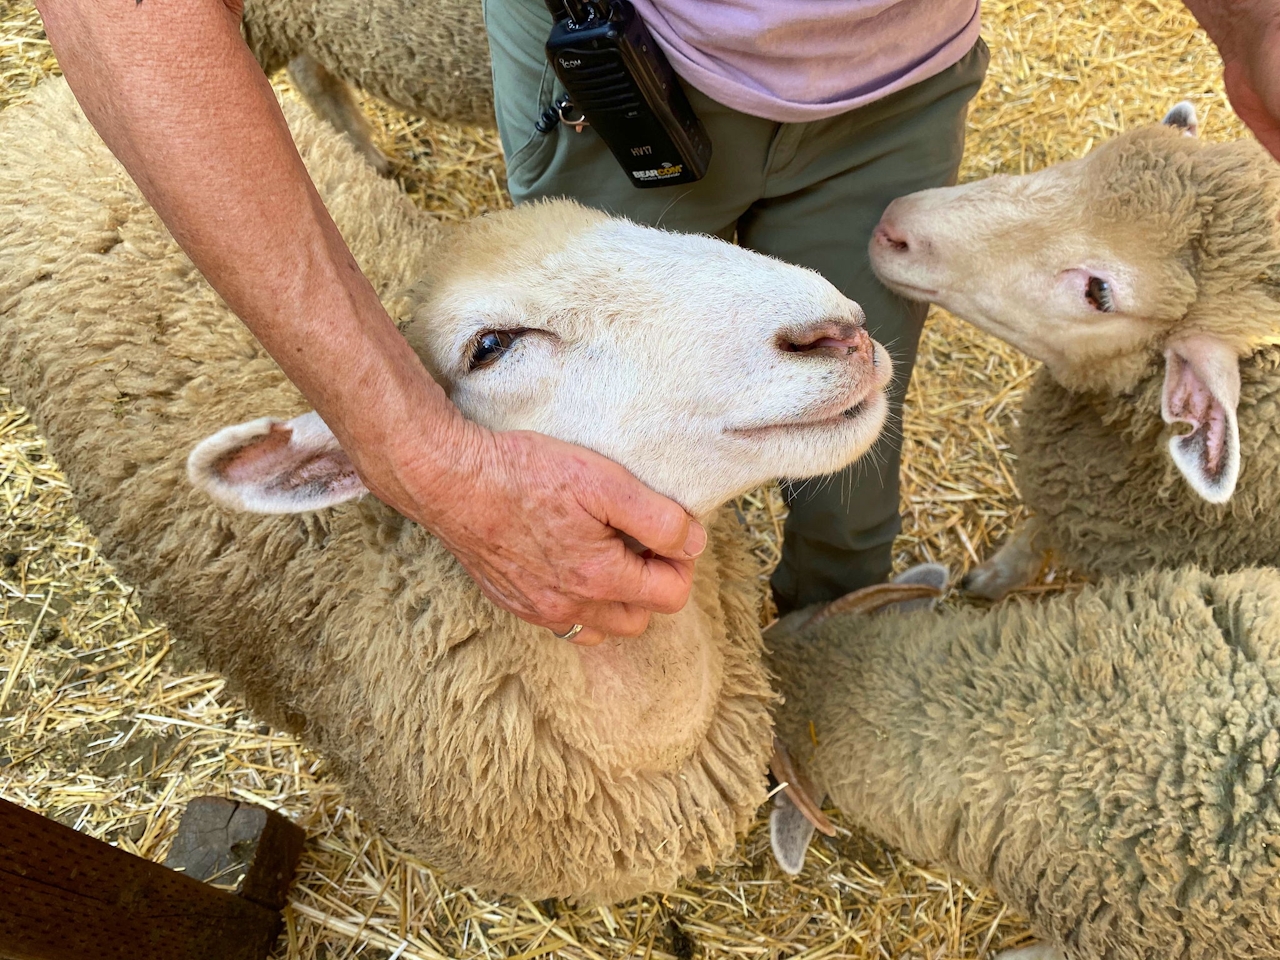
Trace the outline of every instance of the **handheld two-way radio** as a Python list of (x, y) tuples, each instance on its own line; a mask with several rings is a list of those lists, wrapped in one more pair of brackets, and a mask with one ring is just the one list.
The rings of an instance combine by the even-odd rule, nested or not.
[(654, 187), (695, 182), (705, 175), (711, 152), (711, 143), (668, 62), (629, 0), (545, 0), (556, 19), (545, 49), (552, 66), (565, 88), (570, 104), (558, 103), (562, 119), (571, 105), (609, 148), (636, 187)]

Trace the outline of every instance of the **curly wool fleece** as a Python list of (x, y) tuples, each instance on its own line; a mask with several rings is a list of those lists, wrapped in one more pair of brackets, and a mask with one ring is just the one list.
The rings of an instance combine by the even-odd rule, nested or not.
[(779, 734), (811, 777), (852, 820), (917, 859), (940, 863), (994, 890), (1075, 960), (1236, 960), (1274, 958), (1280, 938), (1280, 592), (1280, 571), (1256, 568), (1218, 577), (1189, 568), (1114, 580), (1038, 604), (1016, 599), (989, 611), (968, 610), (875, 616), (838, 616), (790, 636), (770, 631), (766, 638), (786, 702), (776, 711)]
[(330, 74), (329, 83), (348, 82), (407, 112), (446, 121), (489, 126), (495, 125), (491, 64), (481, 0), (434, 0), (428, 4), (402, 0), (327, 0), (323, 3), (293, 0), (244, 0), (243, 32), (252, 52), (268, 75), (299, 57), (308, 57)]

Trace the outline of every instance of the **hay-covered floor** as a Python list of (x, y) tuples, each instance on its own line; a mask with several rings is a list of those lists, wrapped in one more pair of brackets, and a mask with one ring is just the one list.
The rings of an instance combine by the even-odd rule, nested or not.
[[(295, 960), (506, 957), (878, 957), (980, 957), (1026, 939), (1025, 927), (990, 895), (903, 859), (854, 831), (814, 846), (804, 875), (792, 881), (772, 866), (760, 824), (740, 845), (737, 860), (667, 896), (646, 898), (605, 910), (573, 910), (558, 902), (491, 901), (442, 883), (428, 866), (400, 854), (349, 811), (320, 759), (245, 714), (216, 675), (195, 672), (164, 626), (139, 618), (129, 589), (97, 555), (95, 540), (72, 513), (67, 486), (21, 409), (5, 403), (0, 387), (0, 794), (143, 856), (160, 858), (186, 800), (203, 792), (241, 798), (283, 810), (306, 828), (310, 838), (278, 955)], [(983, 5), (992, 69), (972, 117), (964, 178), (1028, 170), (1081, 153), (1115, 132), (1157, 117), (1178, 98), (1196, 102), (1207, 138), (1240, 135), (1220, 88), (1216, 54), (1177, 0), (1106, 0), (1089, 4), (994, 0)], [(899, 562), (937, 558), (962, 571), (1004, 535), (1020, 513), (1006, 439), (1034, 364), (944, 314), (935, 314), (925, 336), (906, 418), (905, 531), (899, 543)], [(493, 133), (414, 120), (372, 105), (382, 142), (415, 198), (444, 217), (465, 217), (504, 204), (501, 155)], [(28, 0), (0, 0), (0, 108), (57, 67)], [(774, 560), (782, 512), (776, 491), (761, 491), (743, 504), (758, 536), (762, 578)]]

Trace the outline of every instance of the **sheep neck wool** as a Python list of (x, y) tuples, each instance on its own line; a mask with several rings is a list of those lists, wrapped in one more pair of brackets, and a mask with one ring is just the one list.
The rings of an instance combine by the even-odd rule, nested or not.
[(782, 123), (798, 123), (837, 116), (934, 76), (959, 61), (979, 39), (980, 20), (978, 0), (725, 0), (713, 4), (692, 0), (634, 0), (635, 6), (679, 75), (700, 91), (737, 111)]

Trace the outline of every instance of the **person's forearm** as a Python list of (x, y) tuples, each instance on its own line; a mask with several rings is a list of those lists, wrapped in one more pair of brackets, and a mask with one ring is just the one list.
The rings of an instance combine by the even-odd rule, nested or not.
[(407, 425), (438, 432), (433, 451), (454, 449), (471, 431), (441, 390), (426, 375), (359, 270), (304, 170), (269, 84), (240, 37), (237, 13), (217, 0), (39, 0), (47, 33), (75, 94), (91, 120), (198, 267), (343, 440), (358, 431), (366, 445), (393, 430), (403, 437)]
[(1184, 0), (1185, 4), (1205, 30), (1220, 47), (1232, 48), (1248, 36), (1256, 35), (1267, 20), (1280, 17), (1280, 4), (1275, 0)]
[(1226, 91), (1233, 107), (1263, 145), (1280, 161), (1280, 0), (1185, 0), (1187, 6), (1216, 44), (1223, 58)]

